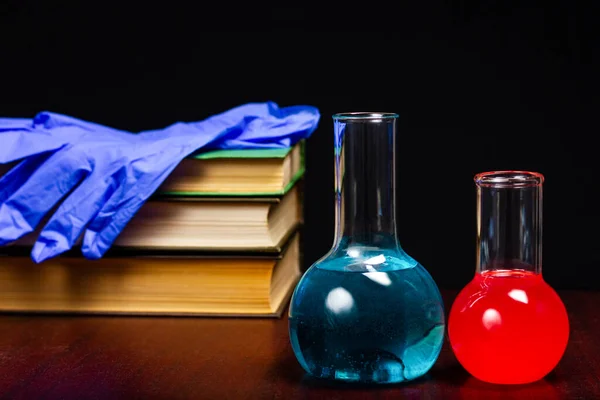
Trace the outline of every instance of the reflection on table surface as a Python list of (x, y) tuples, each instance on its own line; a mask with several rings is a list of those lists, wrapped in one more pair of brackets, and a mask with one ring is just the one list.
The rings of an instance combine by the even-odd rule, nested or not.
[[(438, 361), (426, 376), (415, 381), (391, 386), (368, 387), (319, 381), (308, 377), (295, 359), (289, 342), (287, 319), (262, 319), (194, 318), (26, 316), (10, 315), (0, 316), (0, 393), (2, 398), (153, 399), (363, 399), (367, 398), (452, 399), (600, 399), (600, 341), (596, 340), (600, 332), (600, 319), (597, 315), (600, 293), (592, 292), (563, 291), (559, 293), (564, 300), (571, 322), (571, 336), (565, 355), (555, 370), (543, 380), (528, 385), (504, 386), (487, 384), (470, 377), (454, 358), (446, 340)], [(456, 292), (442, 291), (447, 309)]]

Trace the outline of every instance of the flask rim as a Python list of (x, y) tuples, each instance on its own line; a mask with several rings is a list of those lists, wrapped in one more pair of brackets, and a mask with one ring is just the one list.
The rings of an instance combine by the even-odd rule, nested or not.
[(519, 170), (500, 170), (496, 171), (489, 171), (476, 174), (474, 178), (476, 185), (480, 187), (503, 188), (516, 188), (541, 186), (544, 182), (545, 178), (544, 175), (538, 172)]
[(396, 113), (384, 112), (344, 112), (342, 113), (336, 113), (331, 117), (335, 120), (367, 120), (372, 121), (391, 120), (396, 119), (400, 116)]

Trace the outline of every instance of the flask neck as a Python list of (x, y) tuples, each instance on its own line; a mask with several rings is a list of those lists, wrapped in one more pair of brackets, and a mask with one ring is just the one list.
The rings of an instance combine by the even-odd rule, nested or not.
[(520, 171), (498, 171), (482, 173), (476, 176), (477, 196), (477, 273), (502, 270), (509, 271), (524, 271), (538, 274), (542, 274), (542, 195), (543, 175), (534, 172)]
[(334, 115), (335, 182), (336, 198), (336, 226), (334, 248), (361, 247), (388, 248), (398, 248), (399, 244), (396, 235), (395, 208), (395, 152), (396, 114), (351, 113)]

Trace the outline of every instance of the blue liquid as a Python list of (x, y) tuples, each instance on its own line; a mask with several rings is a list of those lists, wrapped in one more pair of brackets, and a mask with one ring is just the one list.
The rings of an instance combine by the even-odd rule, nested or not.
[(412, 380), (426, 374), (437, 360), (443, 343), (445, 324), (443, 303), (438, 289), (428, 272), (418, 263), (402, 252), (381, 250), (366, 252), (353, 250), (362, 254), (359, 258), (347, 256), (336, 258), (330, 257), (313, 265), (305, 274), (296, 289), (291, 303), (289, 325), (292, 347), (300, 364), (310, 374), (316, 377), (366, 383), (393, 383)]

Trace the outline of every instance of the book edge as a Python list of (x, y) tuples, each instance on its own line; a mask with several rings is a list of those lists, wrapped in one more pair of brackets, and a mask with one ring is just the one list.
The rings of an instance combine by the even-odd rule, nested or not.
[(266, 158), (277, 159), (284, 158), (293, 150), (295, 146), (304, 146), (305, 139), (301, 139), (296, 143), (288, 147), (270, 148), (229, 149), (199, 150), (201, 151), (186, 158), (191, 159), (203, 160), (214, 159), (220, 159), (233, 158), (237, 159), (242, 158)]

